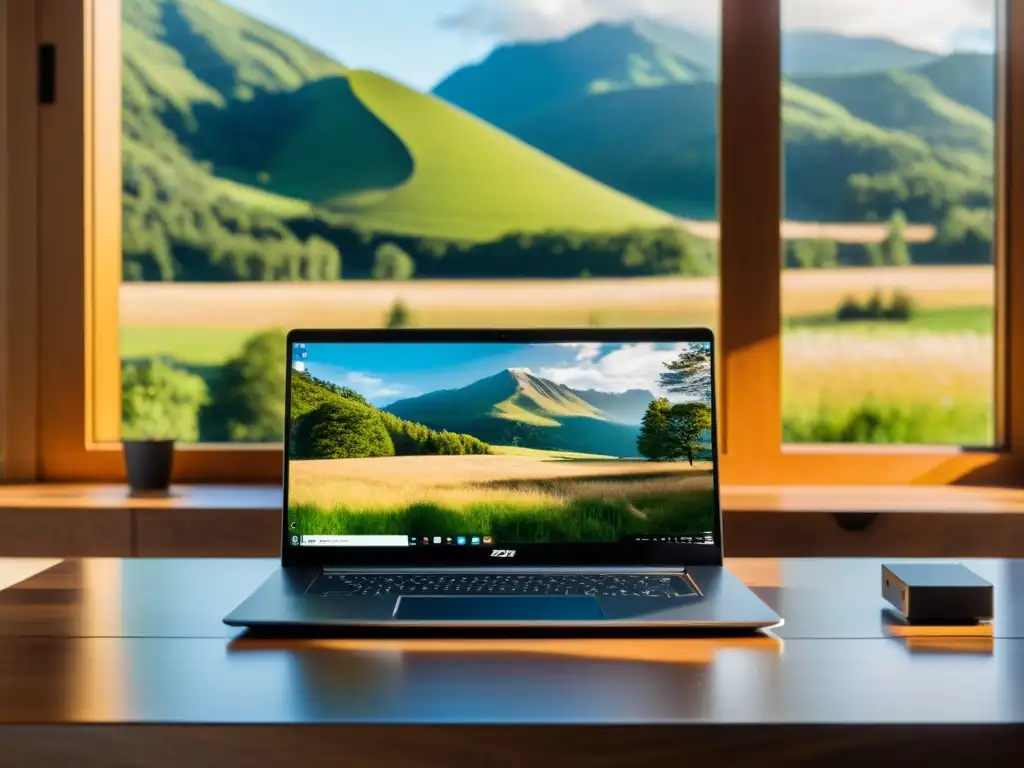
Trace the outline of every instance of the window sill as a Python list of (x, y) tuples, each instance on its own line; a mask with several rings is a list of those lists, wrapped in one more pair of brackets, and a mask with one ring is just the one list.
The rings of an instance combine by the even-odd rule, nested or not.
[[(835, 556), (1024, 557), (1024, 489), (929, 486), (856, 487), (773, 486), (729, 486), (722, 493), (727, 555), (776, 557)], [(274, 556), (280, 549), (281, 487), (268, 485), (224, 486), (177, 486), (169, 497), (131, 497), (122, 485), (35, 484), (0, 487), (0, 556)]]

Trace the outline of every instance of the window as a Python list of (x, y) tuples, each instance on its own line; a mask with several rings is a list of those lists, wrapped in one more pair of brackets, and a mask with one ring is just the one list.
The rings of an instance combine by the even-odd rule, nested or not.
[[(661, 19), (625, 13), (544, 12), (537, 4), (387, 0), (364, 4), (254, 0), (122, 1), (122, 264), (119, 315), (124, 437), (163, 433), (191, 443), (279, 442), (283, 420), (283, 327), (630, 326), (716, 325), (717, 314), (717, 120), (718, 0), (699, 0)], [(337, 382), (358, 389), (372, 384), (346, 379)]]
[[(1024, 106), (1023, 86), (1002, 75), (1024, 65), (1024, 16), (998, 2), (999, 22), (949, 43), (980, 48), (996, 28), (990, 155), (977, 154), (980, 112), (926, 95), (924, 105), (955, 124), (945, 136), (949, 150), (910, 131), (879, 125), (800, 83), (781, 83), (791, 33), (807, 25), (779, 0), (647, 3), (643, 20), (614, 14), (617, 3), (541, 6), (528, 2), (373, 3), (339, 23), (334, 3), (206, 0), (83, 2), (36, 0), (36, 38), (57, 44), (58, 102), (39, 108), (38, 143), (38, 209), (11, 222), (38, 240), (38, 353), (30, 373), (38, 376), (33, 467), (46, 479), (121, 479), (119, 435), (175, 433), (196, 444), (181, 451), (175, 466), (179, 480), (273, 480), (280, 470), (278, 383), (261, 373), (282, 347), (263, 335), (291, 325), (713, 325), (719, 332), (722, 469), (726, 483), (1011, 482), (1024, 459), (1024, 348), (1024, 305), (1006, 300), (1024, 290), (1024, 222), (1000, 214), (1015, 185), (1024, 188), (1024, 137), (1001, 130)], [(863, 310), (877, 286), (890, 313), (903, 285), (961, 233), (991, 266), (965, 265), (974, 283), (956, 281), (957, 305), (936, 305), (939, 282), (926, 282), (925, 298), (911, 292), (911, 321), (857, 319), (835, 332), (845, 344), (876, 338), (901, 358), (925, 348), (914, 339), (899, 347), (886, 333), (973, 334), (976, 364), (951, 383), (969, 427), (937, 434), (928, 415), (901, 431), (816, 428), (817, 407), (792, 419), (795, 386), (821, 387), (791, 362), (801, 340), (833, 322), (845, 290), (810, 307), (789, 285), (845, 274), (811, 266), (779, 268), (781, 257), (804, 264), (832, 253), (820, 243), (821, 221), (837, 233), (836, 261), (851, 244), (894, 261), (900, 232), (912, 266), (861, 269), (867, 287), (848, 287)], [(790, 142), (793, 114), (805, 133), (855, 129), (868, 138), (890, 137), (927, 189), (963, 191), (965, 204), (931, 221), (910, 205), (894, 206), (811, 214), (793, 204), (802, 180), (782, 171), (800, 157)], [(907, 182), (852, 168), (844, 184), (815, 160), (803, 172), (821, 178), (819, 206)], [(836, 1), (830, 29), (849, 44), (874, 31), (859, 20), (867, 5)], [(856, 381), (836, 367), (849, 400), (846, 414), (883, 400), (878, 379)], [(575, 44), (593, 53), (582, 70), (564, 65)], [(957, 169), (956, 182), (928, 176), (935, 165)], [(945, 393), (909, 404), (948, 408)], [(862, 371), (882, 371), (875, 344)], [(897, 39), (889, 50), (917, 50), (924, 43)], [(821, 35), (830, 54), (844, 41)], [(358, 148), (333, 137), (365, 136)]]
[(996, 0), (946, 0), (940, 13), (932, 0), (908, 0), (904, 3), (784, 0), (782, 34), (784, 189), (782, 300), (783, 340), (782, 436), (787, 443), (908, 443), (987, 446), (996, 445), (996, 157), (997, 73)]

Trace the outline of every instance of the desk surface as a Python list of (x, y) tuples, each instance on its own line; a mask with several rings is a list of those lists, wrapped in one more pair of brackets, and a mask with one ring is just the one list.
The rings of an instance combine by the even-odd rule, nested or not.
[[(433, 726), (538, 726), (631, 725), (687, 727), (710, 724), (750, 728), (790, 725), (782, 752), (823, 739), (818, 757), (866, 749), (873, 737), (922, 758), (919, 727), (944, 726), (928, 737), (936, 755), (970, 754), (979, 732), (957, 729), (1024, 726), (1024, 602), (1010, 597), (1024, 594), (1024, 561), (965, 561), (996, 586), (997, 614), (992, 627), (907, 629), (890, 618), (879, 595), (879, 560), (756, 560), (731, 562), (729, 566), (787, 619), (776, 635), (726, 639), (681, 637), (663, 633), (638, 636), (372, 637), (303, 640), (255, 638), (221, 624), (220, 619), (276, 566), (272, 560), (69, 560), (32, 562), (0, 561), (0, 621), (0, 751), (23, 745), (25, 759), (63, 759), (53, 740), (20, 733), (16, 743), (4, 735), (17, 724), (317, 724)], [(277, 742), (283, 762), (290, 749), (326, 742), (309, 735)], [(665, 738), (630, 732), (653, 750), (652, 755), (670, 755)], [(713, 743), (764, 743), (765, 735), (722, 734)], [(411, 734), (388, 747), (404, 744), (406, 758), (426, 742)], [(90, 753), (88, 728), (75, 730), (78, 748)], [(504, 735), (472, 736), (483, 744), (504, 744)], [(237, 731), (216, 744), (238, 746)], [(847, 731), (855, 726), (869, 729), (854, 739)], [(585, 742), (593, 751), (609, 734)], [(564, 756), (557, 739), (545, 748)]]
[[(224, 625), (220, 619), (241, 602), (278, 566), (274, 559), (111, 559), (99, 558), (75, 560), (0, 560), (0, 635), (41, 635), (58, 637), (235, 638), (244, 631)], [(880, 596), (881, 563), (898, 560), (844, 559), (732, 559), (726, 565), (785, 619), (785, 625), (773, 632), (781, 639), (875, 639), (899, 636), (907, 631)], [(997, 621), (982, 629), (990, 639), (1024, 639), (1024, 560), (960, 560), (995, 586)]]

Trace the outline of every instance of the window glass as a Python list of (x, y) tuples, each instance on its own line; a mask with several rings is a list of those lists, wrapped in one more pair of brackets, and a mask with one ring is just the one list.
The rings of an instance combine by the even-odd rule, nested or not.
[(782, 265), (783, 347), (783, 434), (786, 443), (865, 443), (991, 445), (995, 442), (994, 393), (995, 226), (996, 10), (995, 0), (784, 0), (782, 41), (785, 198)]
[(119, 297), (124, 437), (173, 437), (186, 442), (280, 442), (283, 422), (284, 328), (715, 325), (718, 298), (716, 201), (718, 0), (647, 4), (474, 0), (293, 0), (123, 0), (123, 280)]

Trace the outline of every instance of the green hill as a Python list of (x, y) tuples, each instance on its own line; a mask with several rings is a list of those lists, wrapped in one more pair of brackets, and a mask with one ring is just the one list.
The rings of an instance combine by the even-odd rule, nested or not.
[(490, 453), (490, 446), (469, 435), (431, 429), (375, 408), (363, 396), (351, 389), (321, 380), (307, 373), (293, 370), (291, 374), (289, 457), (295, 459), (349, 458), (400, 455), (449, 455)]
[(451, 103), (460, 106), (496, 126), (510, 129), (526, 120), (565, 105), (588, 94), (641, 87), (654, 87), (674, 82), (711, 79), (716, 65), (716, 47), (712, 41), (682, 30), (646, 22), (598, 23), (562, 40), (518, 43), (497, 47), (482, 63), (459, 69), (436, 86), (433, 93)]
[(928, 78), (940, 92), (954, 101), (970, 108), (990, 118), (994, 118), (996, 106), (996, 93), (997, 73), (995, 56), (991, 54), (975, 53), (954, 53), (914, 70), (918, 73)]
[(894, 71), (839, 77), (818, 76), (794, 78), (793, 83), (807, 90), (828, 98), (857, 118), (886, 129), (904, 131), (919, 136), (932, 145), (965, 150), (978, 154), (991, 154), (994, 146), (994, 126), (991, 118), (944, 95), (924, 73)]
[(440, 237), (488, 240), (510, 232), (541, 232), (551, 230), (615, 231), (629, 228), (671, 226), (674, 221), (663, 213), (601, 185), (502, 132), (433, 97), (422, 95), (372, 72), (352, 72), (350, 78), (354, 91), (361, 101), (403, 140), (413, 159), (414, 171), (407, 183), (371, 206), (341, 196), (322, 203), (326, 209), (343, 214), (361, 229)]
[(335, 280), (343, 274), (369, 276), (376, 248), (391, 235), (426, 268), (437, 268), (438, 244), (460, 248), (457, 269), (464, 274), (530, 274), (526, 262), (511, 258), (478, 270), (465, 252), (466, 245), (543, 233), (589, 233), (676, 228), (674, 218), (605, 187), (481, 121), (430, 96), (416, 93), (377, 74), (350, 70), (296, 40), (215, 0), (124, 0), (124, 241), (126, 278), (176, 280)]
[[(886, 128), (856, 116), (834, 100), (789, 83), (783, 89), (783, 126), (787, 217), (812, 220), (858, 220), (887, 217), (896, 208), (904, 208), (914, 220), (937, 220), (945, 208), (969, 198), (976, 204), (991, 195), (991, 180), (984, 154), (931, 146), (926, 139), (909, 131)], [(594, 95), (522, 126), (518, 134), (526, 141), (608, 185), (680, 216), (705, 217), (716, 194), (717, 166), (717, 86), (708, 82)], [(985, 144), (984, 117), (953, 104), (925, 84), (925, 90), (963, 121), (942, 123), (943, 113), (931, 115), (922, 107), (920, 121), (937, 135), (945, 125), (947, 137), (955, 137), (959, 128), (976, 144)], [(859, 77), (887, 81), (887, 76), (868, 75)], [(622, 146), (634, 148), (630, 153), (615, 150)], [(834, 78), (840, 84), (851, 78)]]
[(539, 377), (524, 369), (509, 369), (456, 390), (442, 390), (390, 404), (385, 410), (401, 418), (417, 421), (434, 429), (465, 432), (494, 445), (508, 445), (536, 449), (588, 453), (615, 456), (637, 456), (636, 442), (639, 426), (623, 424), (597, 408), (571, 389)]

